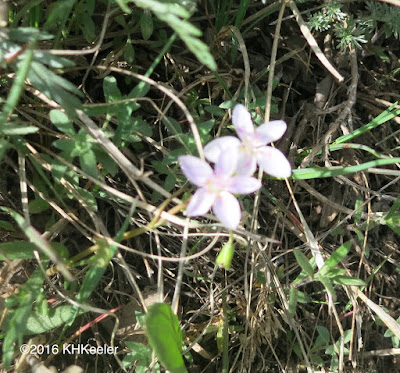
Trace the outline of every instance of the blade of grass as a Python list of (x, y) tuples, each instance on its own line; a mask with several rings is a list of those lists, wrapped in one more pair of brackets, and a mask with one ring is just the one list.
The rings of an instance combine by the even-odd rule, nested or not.
[[(352, 143), (341, 143), (339, 144), (335, 143), (328, 146), (330, 152), (335, 151), (346, 149), (353, 149), (362, 150), (367, 152), (373, 155), (378, 158), (389, 158), (388, 156), (379, 153), (373, 149), (365, 145)], [(305, 157), (306, 156), (312, 152), (312, 150), (307, 150), (303, 152), (300, 155)], [(318, 155), (322, 153), (322, 150), (315, 154)]]
[(339, 144), (351, 141), (355, 138), (376, 127), (388, 121), (396, 116), (400, 115), (400, 108), (395, 109), (398, 102), (396, 102), (388, 108), (370, 122), (362, 127), (357, 129), (349, 134), (341, 136), (335, 140), (333, 144)]
[(303, 169), (297, 169), (293, 170), (292, 179), (295, 180), (300, 180), (331, 177), (340, 175), (344, 175), (364, 171), (368, 171), (368, 169), (373, 168), (379, 166), (400, 163), (400, 158), (380, 159), (353, 166), (344, 166), (322, 167), (311, 167)]
[(28, 45), (28, 47), (24, 54), (25, 57), (22, 62), (19, 63), (19, 68), (16, 74), (15, 79), (8, 96), (6, 102), (3, 107), (2, 112), (0, 116), (0, 132), (2, 132), (2, 129), (8, 120), (17, 104), (22, 93), (24, 87), (24, 83), (28, 75), (29, 71), (31, 67), (31, 63), (33, 59), (33, 52), (36, 44), (37, 43), (33, 42)]

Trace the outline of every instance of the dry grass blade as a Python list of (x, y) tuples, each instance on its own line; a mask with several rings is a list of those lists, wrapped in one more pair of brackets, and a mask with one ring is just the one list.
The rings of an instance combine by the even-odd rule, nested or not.
[(394, 319), (378, 305), (368, 298), (360, 289), (356, 288), (353, 287), (353, 290), (358, 297), (377, 315), (379, 316), (379, 317), (385, 324), (392, 333), (400, 340), (400, 324)]
[(328, 71), (340, 82), (344, 80), (343, 76), (337, 71), (321, 50), (302, 17), (300, 12), (293, 0), (289, 0), (289, 5), (294, 14), (299, 25), (301, 31), (305, 38), (317, 57)]

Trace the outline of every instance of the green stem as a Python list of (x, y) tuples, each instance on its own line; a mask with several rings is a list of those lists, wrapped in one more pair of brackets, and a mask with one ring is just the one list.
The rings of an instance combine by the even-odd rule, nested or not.
[(31, 65), (33, 58), (33, 53), (34, 47), (36, 43), (34, 42), (27, 46), (28, 47), (24, 54), (24, 58), (19, 64), (19, 68), (16, 74), (14, 82), (12, 86), (6, 102), (3, 107), (2, 112), (0, 115), (0, 132), (8, 120), (17, 105), (24, 88), (24, 83), (28, 75)]
[(223, 316), (223, 345), (222, 366), (222, 373), (228, 373), (229, 371), (229, 333), (228, 328), (229, 324), (228, 315), (228, 311), (227, 313), (228, 308), (226, 300), (226, 293), (225, 290), (222, 294)]

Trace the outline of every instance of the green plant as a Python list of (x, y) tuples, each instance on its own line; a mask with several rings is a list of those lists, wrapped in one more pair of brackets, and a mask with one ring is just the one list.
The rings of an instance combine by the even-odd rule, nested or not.
[(377, 30), (381, 23), (383, 28), (386, 38), (388, 38), (393, 35), (396, 39), (400, 39), (400, 7), (380, 2), (376, 2), (366, 1), (366, 7), (369, 14), (360, 14), (361, 19), (363, 19), (369, 29), (371, 33)]
[(329, 1), (324, 4), (321, 11), (315, 13), (310, 16), (308, 24), (311, 30), (326, 31), (332, 28), (337, 41), (338, 47), (339, 48), (344, 51), (350, 46), (353, 48), (361, 48), (361, 44), (362, 44), (367, 42), (364, 25), (359, 18), (355, 18), (350, 14), (342, 11), (343, 4), (336, 1)]

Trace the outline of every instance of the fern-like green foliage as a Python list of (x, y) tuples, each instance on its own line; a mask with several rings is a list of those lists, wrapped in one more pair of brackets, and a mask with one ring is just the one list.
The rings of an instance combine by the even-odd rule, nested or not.
[(188, 20), (194, 12), (196, 8), (196, 0), (190, 0), (179, 1), (173, 0), (116, 0), (119, 5), (125, 12), (132, 12), (126, 4), (132, 1), (140, 8), (150, 10), (159, 19), (164, 22), (175, 31), (180, 38), (184, 41), (190, 51), (197, 57), (200, 62), (204, 64), (212, 70), (216, 70), (217, 66), (213, 57), (209, 50), (208, 46), (198, 38), (203, 34), (198, 28), (191, 24)]
[(309, 16), (308, 26), (312, 30), (320, 31), (321, 32), (326, 31), (332, 28), (337, 42), (337, 47), (345, 51), (350, 45), (353, 48), (361, 48), (361, 44), (367, 42), (367, 39), (365, 35), (365, 23), (361, 22), (359, 18), (354, 18), (353, 15), (350, 15), (342, 11), (343, 4), (336, 1), (329, 2), (326, 2), (320, 11)]
[(345, 50), (350, 44), (352, 48), (361, 48), (361, 43), (366, 43), (367, 41), (365, 35), (365, 30), (363, 26), (358, 25), (356, 21), (353, 16), (349, 16), (346, 21), (346, 23), (342, 22), (335, 24), (334, 28), (334, 32), (335, 36), (338, 41), (338, 46), (341, 50)]
[(336, 1), (327, 2), (321, 10), (321, 11), (315, 13), (309, 16), (309, 20), (308, 24), (311, 30), (324, 31), (330, 29), (331, 25), (339, 21), (343, 21), (347, 15), (340, 9), (343, 5)]
[(375, 30), (378, 26), (378, 22), (382, 23), (385, 33), (386, 37), (390, 37), (392, 34), (396, 39), (400, 39), (400, 7), (395, 6), (379, 2), (367, 2), (366, 6), (369, 12), (369, 14), (365, 17), (371, 22), (372, 20), (372, 25)]

